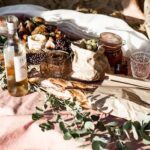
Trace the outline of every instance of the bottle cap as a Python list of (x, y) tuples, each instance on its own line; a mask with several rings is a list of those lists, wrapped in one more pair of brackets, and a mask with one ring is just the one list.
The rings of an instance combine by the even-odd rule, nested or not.
[(12, 15), (10, 15), (6, 16), (7, 27), (8, 29), (8, 34), (14, 34), (16, 29), (17, 29), (18, 22), (18, 18), (16, 16)]

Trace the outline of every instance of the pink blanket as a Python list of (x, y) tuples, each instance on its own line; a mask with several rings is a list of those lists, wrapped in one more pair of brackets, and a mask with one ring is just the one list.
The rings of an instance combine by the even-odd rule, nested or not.
[[(64, 141), (63, 136), (60, 132), (58, 128), (57, 127), (55, 128), (57, 129), (44, 132), (39, 128), (39, 121), (37, 122), (32, 121), (31, 114), (36, 111), (35, 110), (35, 106), (39, 106), (44, 103), (44, 97), (43, 93), (34, 93), (23, 97), (17, 98), (10, 96), (7, 91), (4, 91), (0, 90), (0, 150), (71, 150), (80, 150), (79, 146), (82, 144), (78, 142), (72, 139), (73, 140)], [(138, 143), (139, 142), (132, 141), (130, 144), (129, 142), (130, 148), (138, 150), (149, 150), (150, 146), (148, 146), (142, 147), (144, 146)], [(84, 148), (84, 150), (92, 150), (91, 146)], [(109, 149), (114, 150), (114, 148), (111, 144)], [(109, 121), (111, 118), (111, 120), (116, 119), (111, 116), (110, 115)]]
[[(39, 122), (33, 122), (31, 116), (32, 113), (35, 112), (35, 106), (39, 105), (44, 102), (43, 95), (42, 93), (35, 93), (19, 98), (12, 97), (7, 93), (9, 92), (0, 90), (0, 150), (61, 150), (59, 149), (66, 150), (75, 150), (80, 149), (79, 146), (82, 143), (79, 143), (72, 139), (73, 140), (66, 141), (63, 139), (63, 135), (58, 131), (60, 130), (52, 130), (44, 132), (42, 132), (38, 125), (39, 125)], [(86, 150), (91, 149), (90, 147), (87, 147)]]

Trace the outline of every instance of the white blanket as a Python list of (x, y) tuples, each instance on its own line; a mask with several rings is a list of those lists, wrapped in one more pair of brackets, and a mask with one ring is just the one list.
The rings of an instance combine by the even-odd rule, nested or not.
[(124, 21), (120, 19), (99, 14), (86, 14), (71, 10), (49, 10), (45, 8), (39, 6), (33, 5), (15, 5), (13, 6), (9, 6), (0, 8), (0, 15), (11, 14), (25, 14), (33, 16), (40, 16), (44, 18), (47, 21), (51, 23), (56, 24), (63, 30), (69, 34), (73, 35), (77, 37), (89, 38), (92, 37), (99, 37), (100, 33), (104, 32), (106, 31), (115, 33), (121, 36), (124, 41), (125, 45), (124, 44), (123, 49), (124, 55), (129, 56), (131, 51), (137, 49), (142, 50), (146, 50), (150, 51), (149, 49), (150, 45), (150, 41), (148, 40), (146, 36), (138, 32), (133, 29)]

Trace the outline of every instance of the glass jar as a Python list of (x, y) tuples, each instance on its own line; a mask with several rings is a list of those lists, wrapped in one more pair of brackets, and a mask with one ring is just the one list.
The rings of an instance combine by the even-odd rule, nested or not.
[(110, 66), (113, 67), (117, 64), (120, 64), (122, 61), (122, 38), (119, 36), (113, 33), (109, 32), (104, 32), (100, 34), (100, 38), (99, 40), (100, 44), (104, 49), (106, 51), (103, 53), (107, 56)]
[(41, 62), (40, 66), (40, 70), (42, 77), (47, 77), (45, 78), (49, 77), (58, 78), (68, 79), (70, 76), (72, 71), (71, 54), (70, 54), (67, 52), (59, 50), (53, 50), (49, 52), (47, 52), (45, 60), (42, 62)]

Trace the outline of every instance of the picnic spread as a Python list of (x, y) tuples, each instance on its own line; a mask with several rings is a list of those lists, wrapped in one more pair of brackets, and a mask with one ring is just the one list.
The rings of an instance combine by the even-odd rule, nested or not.
[[(5, 150), (28, 150), (32, 149), (37, 150), (83, 149), (87, 150), (112, 149), (127, 149), (127, 147), (134, 149), (150, 149), (150, 79), (150, 43), (147, 37), (131, 28), (127, 23), (120, 19), (98, 14), (86, 14), (70, 10), (51, 10), (35, 5), (14, 5), (0, 8), (1, 21), (0, 28), (2, 50), (0, 56), (0, 69), (1, 73), (0, 78), (0, 138), (0, 149)], [(8, 29), (13, 29), (15, 28), (7, 28), (9, 22), (5, 22), (6, 17), (18, 18), (16, 30), (18, 37), (25, 46), (26, 44), (26, 50), (28, 93), (21, 96), (15, 90), (11, 93), (14, 87), (9, 88), (9, 70), (4, 71), (7, 67), (6, 59), (12, 59), (3, 51), (7, 48), (3, 41), (9, 40)], [(15, 93), (18, 97), (11, 96)], [(15, 79), (20, 79), (21, 75), (17, 77)], [(24, 72), (24, 79), (26, 78)]]

